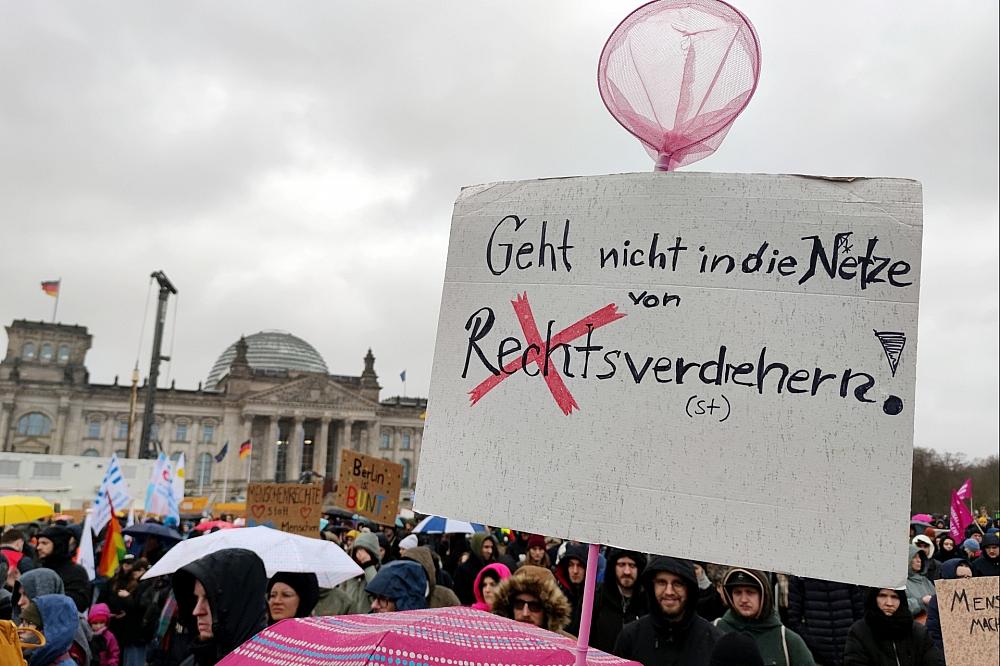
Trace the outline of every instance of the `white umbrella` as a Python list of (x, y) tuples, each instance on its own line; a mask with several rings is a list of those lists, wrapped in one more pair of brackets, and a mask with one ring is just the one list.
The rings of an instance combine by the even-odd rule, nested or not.
[(429, 516), (417, 524), (412, 533), (445, 534), (469, 534), (486, 532), (485, 526), (475, 523), (455, 520), (448, 518), (436, 516)]
[[(346, 552), (332, 542), (301, 536), (262, 526), (223, 530), (182, 541), (172, 548), (152, 567), (141, 578), (146, 579), (173, 573), (184, 566), (210, 553), (229, 548), (242, 548), (254, 551), (263, 560), (268, 578), (279, 572), (311, 572), (316, 574), (320, 587), (331, 588), (342, 582), (363, 574), (362, 570)], [(240, 572), (235, 571), (230, 574), (239, 578)]]

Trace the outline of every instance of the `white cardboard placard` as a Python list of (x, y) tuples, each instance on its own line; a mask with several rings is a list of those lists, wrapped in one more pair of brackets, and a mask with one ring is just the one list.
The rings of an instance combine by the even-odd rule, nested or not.
[(902, 179), (836, 179), (783, 175), (648, 173), (500, 183), (465, 188), (455, 205), (414, 508), (422, 512), (670, 555), (868, 585), (898, 585), (905, 577), (910, 486), (922, 212), (920, 184)]

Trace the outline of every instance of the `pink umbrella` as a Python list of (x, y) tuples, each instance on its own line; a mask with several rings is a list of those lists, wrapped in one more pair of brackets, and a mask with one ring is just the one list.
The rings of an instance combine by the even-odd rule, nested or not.
[[(218, 666), (245, 666), (277, 664), (359, 666), (370, 664), (411, 664), (415, 666), (487, 663), (511, 665), (573, 665), (575, 660), (575, 640), (529, 625), (488, 613), (464, 607), (374, 614), (303, 618), (283, 620), (259, 633), (221, 660)], [(637, 664), (591, 648), (587, 654), (587, 664)]]
[(911, 522), (916, 522), (933, 523), (933, 517), (928, 514), (914, 514), (911, 518)]
[(216, 528), (223, 529), (231, 529), (235, 527), (233, 523), (227, 521), (217, 520), (210, 521), (205, 521), (193, 526), (192, 531), (204, 531)]

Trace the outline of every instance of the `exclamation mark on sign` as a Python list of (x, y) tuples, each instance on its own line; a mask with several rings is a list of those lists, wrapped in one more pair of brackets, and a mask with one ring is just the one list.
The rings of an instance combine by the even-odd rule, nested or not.
[[(893, 377), (896, 373), (906, 341), (906, 333), (895, 331), (881, 331), (873, 330), (882, 347)], [(895, 395), (889, 395), (883, 405), (883, 411), (889, 415), (897, 415), (902, 411), (903, 405), (902, 399)]]

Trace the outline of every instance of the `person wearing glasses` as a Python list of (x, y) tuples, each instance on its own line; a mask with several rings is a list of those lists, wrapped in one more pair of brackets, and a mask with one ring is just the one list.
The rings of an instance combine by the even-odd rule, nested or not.
[(492, 608), (493, 613), (516, 621), (530, 624), (562, 635), (569, 636), (564, 630), (570, 621), (572, 609), (570, 602), (560, 589), (555, 577), (549, 569), (527, 564), (521, 566), (513, 575), (501, 581), (495, 590)]

